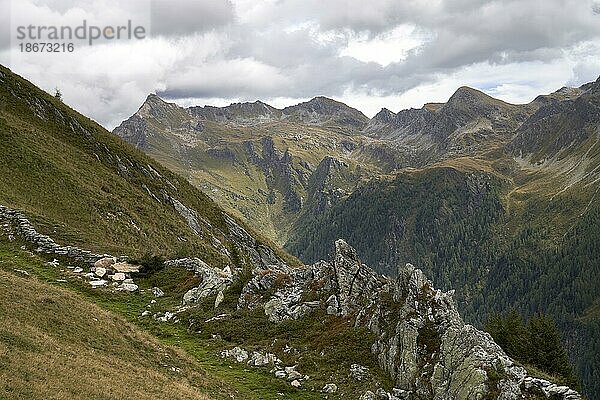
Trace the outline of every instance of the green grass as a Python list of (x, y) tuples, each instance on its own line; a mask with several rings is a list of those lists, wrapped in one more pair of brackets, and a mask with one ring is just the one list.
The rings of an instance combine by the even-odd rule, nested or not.
[[(20, 248), (21, 242), (9, 243), (0, 238), (0, 273), (4, 283), (2, 308), (7, 310), (11, 307), (21, 315), (25, 315), (30, 320), (29, 324), (43, 335), (57, 335), (69, 342), (74, 341), (69, 332), (79, 329), (73, 318), (85, 318), (86, 313), (105, 316), (125, 325), (155, 345), (160, 342), (165, 348), (177, 353), (181, 359), (189, 364), (190, 373), (201, 373), (203, 378), (200, 390), (214, 398), (229, 398), (229, 393), (240, 399), (304, 399), (321, 398), (319, 394), (295, 389), (286, 382), (276, 378), (265, 368), (251, 368), (222, 359), (218, 354), (224, 343), (207, 340), (188, 330), (182, 324), (160, 323), (148, 317), (139, 317), (154, 296), (147, 292), (128, 294), (92, 289), (66, 268), (62, 261), (60, 267), (54, 268), (46, 264), (46, 260), (37, 255), (30, 256), (27, 251)], [(91, 344), (99, 352), (112, 351), (111, 356), (119, 358), (138, 360), (154, 356), (151, 351), (131, 340), (121, 351), (122, 341), (114, 341), (121, 331), (107, 332), (108, 328), (115, 326), (102, 319), (86, 328), (86, 339), (82, 346)], [(51, 357), (58, 364), (69, 364), (60, 352), (45, 348), (41, 350), (31, 344), (33, 339), (29, 332), (19, 332), (17, 324), (8, 321), (0, 333), (0, 344), (8, 346), (10, 351), (0, 361), (6, 362), (6, 373), (18, 360), (17, 355), (21, 348), (28, 347), (38, 353), (36, 357)], [(49, 311), (36, 306), (22, 297), (35, 298), (28, 290), (15, 297), (20, 288), (28, 285), (37, 292), (53, 294), (57, 292), (61, 295), (51, 303), (57, 308), (49, 314), (64, 315), (64, 320), (55, 320), (56, 324), (45, 325), (37, 322)], [(104, 387), (96, 387), (98, 393), (94, 393), (94, 382), (86, 376), (82, 382), (73, 377), (65, 376), (68, 371), (59, 371), (52, 379), (75, 387), (81, 384), (81, 390), (87, 390), (86, 398), (130, 398), (109, 394), (101, 397)], [(79, 397), (44, 397), (44, 387), (37, 387), (35, 393), (25, 391), (25, 378), (19, 375), (11, 380), (11, 386), (3, 389), (13, 392), (0, 392), (9, 398), (55, 398), (66, 399)], [(173, 304), (173, 291), (180, 292), (182, 287), (175, 288), (164, 285), (166, 295), (153, 306), (154, 311)], [(108, 372), (103, 368), (102, 373), (109, 376), (128, 375), (117, 368), (122, 360), (117, 359), (105, 368), (116, 368)], [(156, 385), (176, 386), (175, 380), (167, 385), (165, 381), (173, 378), (168, 376), (164, 379), (156, 377)], [(38, 372), (33, 365), (22, 366), (24, 376)], [(154, 282), (152, 278), (138, 280), (143, 288), (151, 287)], [(86, 362), (92, 367), (102, 360), (91, 359)], [(152, 396), (151, 384), (141, 385)], [(9, 305), (10, 297), (19, 304), (18, 308)], [(27, 271), (31, 276), (25, 276), (14, 269)], [(140, 372), (140, 380), (151, 374)], [(137, 390), (132, 393), (144, 398)], [(174, 396), (161, 395), (165, 398), (178, 398)], [(158, 273), (163, 274), (170, 272), (166, 269)], [(65, 278), (67, 282), (56, 282)], [(92, 373), (96, 369), (89, 367)]]
[[(351, 319), (332, 317), (319, 313), (297, 320), (276, 324), (269, 322), (261, 308), (253, 311), (236, 310), (236, 300), (243, 283), (243, 279), (226, 291), (226, 298), (218, 310), (213, 310), (214, 298), (208, 298), (198, 307), (180, 315), (181, 323), (162, 323), (140, 315), (143, 310), (159, 311), (171, 308), (179, 304), (182, 294), (197, 281), (190, 272), (178, 269), (164, 268), (150, 275), (136, 278), (142, 290), (138, 294), (113, 293), (103, 290), (91, 289), (67, 268), (68, 260), (61, 259), (58, 269), (46, 264), (47, 259), (38, 255), (30, 256), (19, 241), (10, 243), (0, 239), (0, 269), (12, 275), (19, 275), (13, 269), (27, 270), (31, 275), (30, 280), (38, 280), (48, 287), (59, 286), (61, 290), (73, 293), (82, 308), (100, 307), (114, 317), (123, 318), (138, 330), (150, 335), (166, 346), (183, 350), (206, 374), (206, 379), (222, 382), (225, 388), (237, 394), (235, 398), (262, 399), (314, 399), (323, 398), (319, 391), (325, 383), (335, 382), (341, 389), (340, 393), (328, 398), (357, 397), (368, 388), (386, 387), (391, 390), (392, 384), (370, 351), (370, 344), (376, 339), (364, 329), (353, 329)], [(221, 350), (236, 345), (249, 349), (274, 352), (288, 365), (297, 365), (300, 372), (312, 376), (300, 390), (293, 388), (287, 381), (275, 378), (269, 368), (253, 368), (224, 359), (218, 355)], [(358, 383), (349, 378), (349, 365), (357, 362), (370, 368), (373, 374), (372, 381)], [(158, 284), (166, 295), (150, 306), (153, 295), (145, 290)], [(205, 320), (216, 313), (228, 313), (232, 317), (206, 324)], [(28, 338), (24, 335), (15, 341), (15, 346), (24, 346)], [(282, 351), (286, 345), (297, 350), (288, 354)], [(204, 391), (213, 396), (221, 392)], [(59, 279), (67, 279), (65, 283), (58, 283)], [(219, 335), (221, 339), (213, 339), (213, 335)], [(66, 330), (70, 324), (64, 322)]]
[[(207, 374), (199, 362), (179, 349), (158, 340), (116, 313), (102, 308), (86, 299), (84, 287), (73, 278), (49, 266), (36, 256), (32, 257), (12, 244), (0, 241), (0, 380), (0, 398), (9, 399), (151, 399), (155, 398), (188, 399), (229, 398), (229, 394), (236, 394), (235, 388)], [(136, 299), (120, 310), (133, 309)], [(58, 283), (57, 278), (69, 278), (69, 283)], [(14, 270), (28, 270), (29, 276)], [(171, 371), (172, 367), (178, 368), (179, 372)]]

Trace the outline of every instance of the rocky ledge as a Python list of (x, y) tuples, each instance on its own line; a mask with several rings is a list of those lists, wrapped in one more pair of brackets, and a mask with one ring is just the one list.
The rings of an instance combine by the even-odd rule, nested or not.
[[(8, 236), (9, 241), (15, 240), (17, 236), (34, 246), (36, 252), (65, 258), (89, 265), (87, 273), (81, 267), (73, 268), (73, 273), (78, 274), (82, 273), (92, 288), (111, 286), (116, 291), (136, 292), (138, 287), (133, 281), (131, 273), (139, 272), (140, 267), (126, 262), (126, 257), (117, 258), (107, 254), (98, 254), (73, 246), (64, 246), (57, 243), (51, 238), (38, 232), (22, 212), (0, 205), (0, 221), (2, 229)], [(55, 267), (59, 267), (59, 261), (55, 259), (47, 264)]]
[[(335, 243), (335, 256), (331, 262), (322, 261), (310, 266), (292, 268), (281, 264), (255, 268), (250, 279), (245, 285), (238, 300), (238, 308), (262, 308), (269, 319), (274, 322), (300, 318), (316, 310), (323, 310), (328, 314), (351, 319), (356, 327), (365, 327), (378, 337), (371, 347), (381, 367), (393, 380), (396, 388), (390, 393), (382, 389), (364, 392), (363, 399), (520, 399), (545, 398), (574, 400), (581, 399), (579, 393), (567, 387), (529, 376), (526, 370), (510, 359), (490, 335), (464, 323), (459, 314), (452, 293), (436, 290), (420, 270), (409, 264), (399, 267), (396, 279), (379, 275), (360, 261), (354, 249), (341, 239)], [(202, 297), (223, 292), (238, 276), (227, 271), (213, 270), (204, 263), (188, 261), (184, 263), (188, 269), (194, 268), (205, 281), (185, 296), (184, 306), (188, 307)]]
[[(392, 378), (395, 386), (390, 393), (379, 387), (374, 391), (367, 390), (360, 398), (364, 400), (377, 399), (542, 399), (546, 398), (572, 400), (581, 399), (580, 394), (565, 386), (560, 386), (546, 380), (530, 376), (524, 368), (515, 364), (493, 340), (490, 335), (464, 323), (458, 312), (451, 292), (437, 291), (420, 270), (409, 264), (400, 267), (394, 279), (377, 274), (359, 260), (355, 250), (342, 240), (336, 242), (334, 259), (296, 268), (289, 267), (266, 247), (246, 244), (251, 238), (240, 226), (229, 224), (237, 247), (248, 249), (253, 269), (249, 278), (238, 268), (214, 268), (198, 258), (167, 261), (168, 265), (189, 269), (202, 279), (200, 285), (185, 294), (179, 312), (192, 307), (208, 296), (216, 296), (215, 309), (223, 299), (224, 293), (234, 282), (244, 278), (244, 284), (237, 302), (239, 308), (253, 309), (262, 308), (267, 318), (274, 323), (301, 318), (317, 310), (353, 321), (354, 326), (368, 328), (377, 338), (370, 347), (381, 368)], [(138, 267), (108, 255), (100, 255), (71, 246), (60, 246), (47, 236), (38, 233), (20, 212), (0, 206), (0, 222), (10, 241), (15, 239), (15, 235), (21, 236), (39, 252), (70, 258), (90, 265), (89, 279), (92, 286), (105, 286), (109, 278), (116, 290), (137, 291), (137, 287), (129, 277)], [(290, 380), (295, 387), (300, 387), (307, 376), (295, 371), (295, 367), (282, 367), (275, 355), (234, 348), (221, 355), (254, 366), (273, 365), (275, 376)], [(359, 380), (369, 371), (357, 364), (352, 366), (350, 375)], [(161, 321), (179, 321), (175, 313), (167, 312), (154, 318)], [(322, 390), (323, 394), (337, 391), (336, 383), (329, 383)], [(152, 288), (155, 297), (163, 295), (161, 289)], [(48, 264), (58, 264), (58, 259)]]

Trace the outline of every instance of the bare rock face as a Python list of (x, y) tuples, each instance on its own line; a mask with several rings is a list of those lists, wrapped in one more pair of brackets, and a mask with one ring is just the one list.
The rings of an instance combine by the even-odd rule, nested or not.
[[(186, 292), (183, 298), (184, 305), (189, 305), (194, 304), (203, 299), (211, 295), (220, 295), (233, 281), (233, 275), (229, 269), (222, 270), (218, 268), (211, 267), (199, 258), (187, 258), (183, 259), (166, 261), (165, 266), (181, 267), (194, 272), (201, 280), (200, 285)], [(219, 305), (217, 303), (215, 307)]]
[[(300, 268), (292, 268), (280, 265), (275, 268), (256, 269), (243, 289), (237, 307), (255, 308), (262, 307), (271, 321), (278, 322), (288, 319), (297, 319), (316, 310), (322, 310), (333, 315), (354, 318), (355, 326), (366, 327), (378, 337), (372, 345), (372, 351), (378, 359), (380, 367), (388, 373), (395, 383), (399, 398), (412, 399), (480, 399), (484, 398), (515, 399), (531, 398), (542, 393), (547, 397), (563, 399), (581, 399), (580, 395), (569, 388), (558, 386), (542, 379), (529, 377), (525, 369), (515, 364), (493, 340), (490, 335), (464, 323), (457, 310), (452, 291), (446, 292), (436, 290), (420, 270), (409, 264), (399, 268), (397, 278), (393, 279), (376, 274), (372, 269), (360, 262), (355, 250), (342, 240), (335, 242), (335, 255), (332, 262), (322, 261), (313, 265)], [(365, 393), (366, 399), (379, 394)], [(361, 368), (357, 364), (354, 373)]]

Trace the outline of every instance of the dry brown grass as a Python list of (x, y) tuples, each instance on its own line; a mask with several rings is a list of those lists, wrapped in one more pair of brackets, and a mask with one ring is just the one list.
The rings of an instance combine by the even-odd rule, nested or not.
[[(215, 392), (215, 384), (201, 369), (197, 362), (180, 351), (163, 345), (122, 318), (105, 311), (76, 294), (32, 278), (24, 278), (0, 270), (0, 398), (12, 399), (208, 399), (206, 392)], [(171, 367), (179, 368), (180, 372), (172, 372)]]

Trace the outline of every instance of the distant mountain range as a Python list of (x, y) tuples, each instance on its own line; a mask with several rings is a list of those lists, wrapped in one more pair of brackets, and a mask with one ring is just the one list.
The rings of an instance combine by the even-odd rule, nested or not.
[(600, 237), (600, 145), (600, 79), (577, 88), (564, 88), (520, 105), (509, 104), (471, 88), (460, 87), (446, 103), (430, 103), (421, 108), (392, 112), (384, 108), (371, 119), (345, 104), (322, 97), (280, 110), (261, 102), (235, 104), (225, 107), (180, 107), (151, 94), (136, 113), (112, 132), (147, 153), (203, 190), (210, 197), (307, 263), (326, 258), (336, 238), (345, 238), (376, 270), (393, 275), (397, 265), (413, 261), (443, 289), (456, 288), (459, 308), (470, 322), (480, 326), (490, 313), (515, 308), (527, 316), (542, 311), (556, 318), (589, 395), (600, 396), (600, 311), (600, 255), (596, 244)]
[[(462, 320), (452, 291), (441, 291), (417, 268), (409, 263), (396, 266), (395, 277), (383, 276), (362, 262), (357, 250), (339, 238), (331, 244), (332, 256), (309, 265), (299, 262), (172, 171), (4, 67), (0, 66), (0, 364), (0, 397), (8, 399), (85, 398), (138, 399), (164, 398), (183, 399), (374, 399), (403, 400), (448, 399), (582, 399), (554, 326), (531, 331), (553, 339), (552, 353), (545, 351), (547, 341), (533, 348), (562, 368), (557, 372), (542, 365), (543, 359), (522, 365), (507, 355), (492, 337)], [(298, 127), (295, 151), (282, 149), (283, 137), (265, 135), (249, 141), (245, 128), (224, 127), (220, 134), (229, 133), (225, 147), (204, 146), (221, 140), (214, 132), (222, 124), (188, 117), (188, 112), (151, 96), (134, 119), (130, 138), (148, 151), (156, 143), (196, 152), (200, 158), (186, 160), (192, 167), (211, 160), (224, 169), (229, 162), (231, 187), (242, 188), (236, 168), (248, 168), (247, 182), (264, 178), (268, 202), (284, 216), (297, 215), (297, 222), (330, 217), (333, 224), (369, 223), (373, 232), (352, 239), (363, 247), (387, 232), (385, 212), (398, 211), (394, 234), (401, 233), (402, 218), (416, 218), (414, 225), (405, 224), (405, 232), (425, 232), (449, 251), (456, 244), (434, 230), (420, 212), (431, 206), (437, 211), (432, 222), (447, 234), (458, 232), (474, 240), (485, 240), (488, 228), (502, 219), (502, 207), (496, 196), (503, 185), (481, 173), (468, 173), (449, 167), (432, 167), (369, 178), (363, 166), (350, 158), (364, 140), (346, 107), (321, 99), (286, 116), (299, 119), (284, 126)], [(330, 213), (370, 190), (367, 206), (346, 222)], [(393, 209), (405, 189), (422, 189), (422, 196), (405, 208)], [(334, 122), (353, 132), (350, 136), (310, 125)], [(459, 207), (465, 210), (444, 225), (444, 218)], [(556, 264), (552, 276), (574, 271)], [(567, 292), (551, 288), (564, 306)], [(474, 218), (482, 224), (475, 232), (465, 221)], [(337, 157), (319, 155), (337, 147), (341, 146)], [(318, 117), (329, 105), (340, 112), (327, 110), (336, 116)], [(576, 246), (590, 247), (588, 241), (567, 241)], [(583, 321), (580, 334), (594, 334)], [(304, 228), (300, 225), (288, 228), (295, 236)], [(150, 129), (171, 127), (168, 135)], [(381, 257), (391, 256), (384, 246)], [(298, 161), (301, 148), (307, 157)], [(305, 240), (314, 246), (314, 235)], [(368, 173), (384, 173), (374, 167)]]

